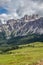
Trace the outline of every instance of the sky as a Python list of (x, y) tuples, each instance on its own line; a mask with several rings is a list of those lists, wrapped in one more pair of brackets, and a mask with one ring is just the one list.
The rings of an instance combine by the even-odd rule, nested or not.
[(8, 18), (18, 18), (22, 17), (26, 14), (30, 15), (34, 14), (38, 14), (42, 16), (43, 16), (43, 0), (0, 0), (0, 17), (7, 19)]

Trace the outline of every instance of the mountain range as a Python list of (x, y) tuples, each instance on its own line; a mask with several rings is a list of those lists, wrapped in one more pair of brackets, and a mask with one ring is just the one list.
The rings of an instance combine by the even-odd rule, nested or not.
[[(42, 42), (43, 42), (43, 17), (42, 17), (38, 15), (30, 15), (32, 16), (25, 15), (25, 16), (19, 19), (14, 19), (4, 20), (0, 19), (0, 53), (5, 52), (9, 50), (16, 49), (18, 49), (18, 45), (28, 44), (34, 42), (39, 42), (37, 41)], [(3, 24), (3, 22), (4, 22), (4, 23)]]
[(4, 32), (3, 31), (5, 32), (7, 37), (11, 35), (12, 33), (15, 37), (18, 36), (24, 36), (28, 34), (43, 34), (43, 17), (38, 16), (38, 14), (34, 15), (32, 15), (30, 16), (26, 15), (23, 17), (19, 19), (15, 20), (16, 19), (10, 19), (6, 21), (4, 20), (3, 19), (4, 23), (3, 25), (2, 20), (0, 20), (0, 32)]

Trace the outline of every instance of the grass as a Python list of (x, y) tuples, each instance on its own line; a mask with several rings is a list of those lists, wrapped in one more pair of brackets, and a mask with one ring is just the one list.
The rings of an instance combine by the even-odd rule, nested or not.
[(33, 43), (24, 45), (20, 45), (21, 48), (19, 49), (9, 51), (8, 55), (7, 53), (3, 54), (0, 54), (0, 65), (27, 65), (31, 64), (32, 65), (32, 64), (37, 62), (39, 60), (43, 59), (43, 42), (35, 42)]

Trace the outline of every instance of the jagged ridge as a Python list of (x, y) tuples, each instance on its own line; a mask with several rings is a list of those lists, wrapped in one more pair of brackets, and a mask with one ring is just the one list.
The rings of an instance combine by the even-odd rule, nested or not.
[[(7, 24), (4, 24), (0, 23), (0, 32), (1, 32), (5, 31), (6, 33), (6, 35), (7, 37), (11, 35), (12, 34), (15, 36), (24, 36), (28, 34), (43, 34), (43, 17), (39, 17), (38, 15), (34, 15), (30, 16), (26, 15), (20, 19), (15, 20), (13, 19), (8, 20), (6, 23)], [(0, 20), (0, 22), (1, 22), (1, 21)]]

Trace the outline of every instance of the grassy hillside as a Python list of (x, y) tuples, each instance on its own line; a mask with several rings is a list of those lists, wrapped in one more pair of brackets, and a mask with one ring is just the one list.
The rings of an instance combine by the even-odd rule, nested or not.
[(10, 50), (14, 49), (18, 49), (19, 47), (19, 45), (29, 44), (30, 43), (39, 42), (43, 42), (43, 35), (35, 34), (30, 34), (32, 35), (29, 34), (25, 36), (16, 36), (18, 37), (11, 36), (11, 38), (10, 39), (6, 39), (6, 36), (3, 32), (3, 36), (1, 33), (0, 36), (1, 36), (0, 39), (0, 53), (3, 53), (4, 51), (4, 53)]
[(0, 54), (0, 65), (29, 65), (29, 64), (33, 65), (33, 63), (35, 63), (40, 60), (43, 59), (43, 42), (34, 42), (34, 43), (23, 45), (19, 45), (20, 48), (15, 50), (8, 51), (7, 53)]

